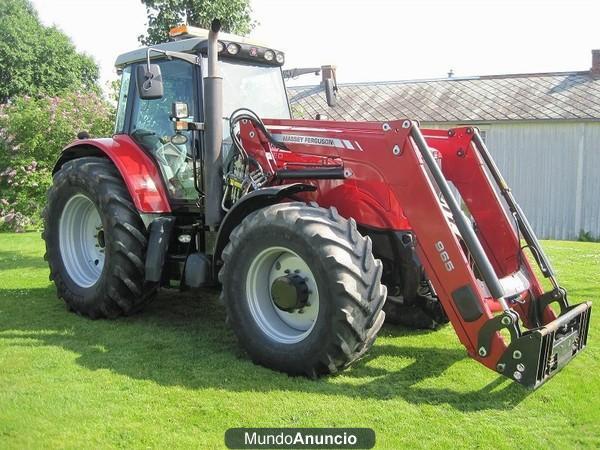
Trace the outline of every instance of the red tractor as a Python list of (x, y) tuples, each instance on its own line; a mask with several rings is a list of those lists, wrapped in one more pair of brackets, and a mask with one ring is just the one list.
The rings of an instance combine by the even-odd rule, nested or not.
[[(292, 120), (282, 75), (283, 53), (219, 31), (218, 20), (209, 32), (184, 26), (171, 30), (174, 41), (120, 55), (115, 63), (122, 75), (115, 134), (111, 138), (91, 139), (84, 134), (65, 148), (57, 162), (45, 212), (45, 239), (51, 278), (71, 311), (93, 318), (113, 318), (141, 310), (161, 286), (177, 285), (181, 288), (221, 287), (229, 324), (254, 362), (282, 371), (312, 377), (337, 372), (368, 351), (386, 317), (393, 322), (432, 328), (449, 320), (470, 356), (491, 369), (531, 388), (539, 386), (586, 346), (591, 302), (571, 306), (530, 226), (475, 128), (425, 130), (409, 119), (384, 122), (338, 122), (322, 120)], [(544, 290), (524, 252), (527, 248), (550, 287)], [(335, 99), (334, 85), (323, 86), (330, 103)]]

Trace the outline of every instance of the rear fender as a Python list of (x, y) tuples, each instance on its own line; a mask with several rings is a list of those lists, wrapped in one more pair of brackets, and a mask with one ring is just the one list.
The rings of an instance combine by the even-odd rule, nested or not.
[(55, 174), (67, 161), (88, 156), (101, 156), (109, 158), (118, 169), (136, 207), (140, 213), (167, 213), (171, 211), (167, 192), (160, 171), (152, 159), (128, 135), (116, 135), (111, 138), (76, 140), (63, 150), (53, 170)]
[(312, 185), (299, 183), (268, 187), (258, 189), (246, 195), (230, 209), (221, 223), (217, 236), (215, 246), (213, 257), (214, 280), (216, 277), (222, 252), (229, 241), (230, 234), (246, 216), (257, 210), (280, 202), (287, 197), (303, 192), (315, 191), (316, 187)]

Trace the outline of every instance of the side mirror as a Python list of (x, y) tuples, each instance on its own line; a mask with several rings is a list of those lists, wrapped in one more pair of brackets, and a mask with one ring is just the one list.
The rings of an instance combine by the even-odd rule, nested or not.
[(136, 78), (138, 93), (141, 99), (148, 100), (159, 99), (163, 97), (164, 93), (161, 71), (159, 65), (155, 64), (142, 64), (137, 67)]
[(337, 87), (334, 83), (334, 79), (329, 78), (324, 81), (325, 92), (327, 103), (329, 107), (335, 107), (337, 104)]

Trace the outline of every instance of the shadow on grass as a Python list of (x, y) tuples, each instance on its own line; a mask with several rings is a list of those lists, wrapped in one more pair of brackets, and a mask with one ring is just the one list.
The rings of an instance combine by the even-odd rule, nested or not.
[[(91, 370), (105, 369), (135, 379), (150, 380), (164, 386), (181, 386), (191, 389), (213, 388), (236, 392), (292, 391), (358, 398), (385, 400), (400, 398), (415, 404), (447, 404), (461, 411), (514, 408), (527, 396), (528, 391), (500, 377), (481, 389), (468, 391), (462, 388), (470, 382), (453, 382), (461, 389), (424, 387), (419, 384), (436, 385), (435, 379), (457, 362), (467, 357), (464, 350), (376, 344), (366, 356), (340, 375), (314, 381), (299, 377), (290, 377), (253, 364), (239, 348), (232, 333), (225, 327), (223, 312), (216, 303), (214, 294), (181, 294), (175, 291), (164, 291), (141, 315), (110, 321), (93, 321), (68, 313), (62, 303), (55, 298), (54, 286), (43, 289), (30, 289), (24, 296), (22, 291), (0, 290), (0, 339), (12, 346), (58, 346), (77, 354), (76, 363)], [(397, 328), (385, 328), (396, 336), (410, 336), (419, 333)]]

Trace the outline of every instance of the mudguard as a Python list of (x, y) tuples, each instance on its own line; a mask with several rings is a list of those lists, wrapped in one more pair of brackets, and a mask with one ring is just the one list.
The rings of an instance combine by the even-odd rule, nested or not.
[(66, 161), (87, 156), (104, 156), (109, 158), (118, 169), (136, 207), (140, 213), (167, 213), (171, 211), (167, 192), (159, 169), (151, 158), (128, 135), (116, 135), (112, 138), (92, 139), (82, 139), (74, 141), (63, 150), (52, 172), (57, 172)]
[(301, 192), (310, 192), (316, 189), (314, 185), (298, 183), (261, 188), (251, 192), (240, 199), (228, 212), (222, 222), (217, 235), (213, 257), (213, 265), (214, 277), (216, 280), (216, 273), (221, 257), (222, 252), (229, 240), (229, 236), (236, 226), (248, 215), (254, 211), (279, 202), (285, 198)]

